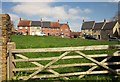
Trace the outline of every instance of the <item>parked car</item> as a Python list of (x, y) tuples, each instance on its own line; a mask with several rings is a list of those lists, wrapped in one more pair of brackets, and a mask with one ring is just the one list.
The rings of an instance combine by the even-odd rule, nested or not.
[(48, 36), (44, 33), (40, 33), (38, 34), (36, 35), (38, 36)]
[(97, 39), (95, 38), (91, 35), (84, 35), (85, 40), (86, 39), (90, 39), (95, 40)]
[(119, 39), (116, 37), (111, 37), (110, 36), (109, 41), (120, 41), (120, 39)]

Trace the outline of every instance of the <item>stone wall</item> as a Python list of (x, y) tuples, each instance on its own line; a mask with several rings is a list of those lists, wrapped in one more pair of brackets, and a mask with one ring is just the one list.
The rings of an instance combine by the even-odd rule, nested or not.
[(7, 56), (7, 44), (10, 40), (11, 29), (12, 27), (11, 28), (11, 23), (10, 16), (7, 14), (0, 14), (0, 82), (4, 80), (7, 80), (6, 76), (7, 78), (7, 58), (6, 60)]

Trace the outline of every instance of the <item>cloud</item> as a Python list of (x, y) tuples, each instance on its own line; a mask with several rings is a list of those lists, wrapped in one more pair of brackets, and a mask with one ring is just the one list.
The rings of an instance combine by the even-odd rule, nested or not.
[(75, 7), (77, 8), (69, 8), (67, 11), (64, 6), (52, 6), (51, 7), (50, 2), (45, 3), (47, 2), (44, 3), (20, 3), (13, 7), (12, 10), (16, 12), (17, 13), (19, 13), (31, 16), (36, 16), (36, 15), (48, 17), (49, 16), (54, 19), (56, 20), (57, 19), (65, 20), (72, 19), (80, 19), (82, 18), (78, 15), (81, 13), (90, 13), (93, 11), (89, 9), (82, 9)]
[[(12, 9), (14, 13), (23, 14), (24, 16), (28, 16), (32, 17), (36, 16), (40, 17), (45, 21), (55, 21), (60, 20), (61, 22), (74, 21), (69, 24), (71, 24), (71, 28), (75, 29), (74, 28), (73, 26), (74, 24), (72, 23), (75, 23), (75, 25), (79, 25), (79, 26), (75, 26), (78, 28), (80, 25), (78, 24), (80, 23), (76, 24), (75, 20), (76, 21), (85, 19), (86, 20), (90, 18), (82, 16), (81, 15), (81, 14), (85, 14), (92, 13), (92, 10), (88, 8), (82, 9), (78, 7), (72, 7), (72, 8), (68, 5), (67, 4), (67, 9), (65, 5), (57, 6), (51, 6), (51, 2), (44, 2), (36, 3), (26, 2), (28, 3), (24, 2), (21, 2), (17, 3), (14, 7), (13, 5)], [(14, 14), (13, 16), (15, 17)], [(16, 17), (17, 19), (17, 16)]]

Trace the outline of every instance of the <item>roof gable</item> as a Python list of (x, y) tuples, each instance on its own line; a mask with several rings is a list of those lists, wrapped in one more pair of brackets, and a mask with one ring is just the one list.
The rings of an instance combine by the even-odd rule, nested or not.
[(103, 29), (105, 30), (109, 30), (113, 29), (117, 22), (118, 21), (113, 21), (111, 22), (107, 22), (104, 27)]
[(82, 27), (81, 29), (83, 30), (87, 29), (85, 30), (89, 29), (92, 29), (95, 22), (96, 21), (86, 21), (88, 22), (83, 22)]
[(104, 22), (99, 22), (101, 23), (95, 23), (94, 30), (101, 30), (104, 24)]

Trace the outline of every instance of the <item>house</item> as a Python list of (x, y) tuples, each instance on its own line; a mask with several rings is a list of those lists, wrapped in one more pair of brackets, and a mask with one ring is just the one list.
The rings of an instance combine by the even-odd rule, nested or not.
[(24, 35), (30, 35), (30, 24), (31, 20), (21, 20), (21, 17), (17, 26), (18, 28), (17, 32), (18, 32)]
[(92, 31), (93, 37), (99, 40), (99, 38), (100, 40), (102, 35), (101, 34), (101, 29), (104, 27), (105, 23), (105, 19), (104, 22), (95, 23), (95, 25)]
[(120, 32), (119, 29), (120, 29), (118, 21), (113, 21), (109, 22), (106, 22), (106, 24), (104, 26), (101, 30), (101, 39), (106, 40), (107, 40), (111, 37), (119, 37), (120, 35), (119, 36)]
[(70, 28), (68, 24), (68, 21), (67, 23), (61, 24), (60, 25), (60, 33), (61, 37), (70, 37)]
[(88, 35), (92, 35), (94, 33), (92, 33), (95, 23), (95, 21), (85, 21), (83, 20), (82, 28), (81, 29), (82, 35), (85, 35), (83, 34)]
[(49, 36), (49, 35), (52, 36), (59, 36), (60, 34), (60, 24), (57, 22), (55, 22), (45, 21), (41, 23), (43, 24), (42, 28), (42, 32)]
[(38, 35), (42, 34), (41, 21), (31, 21), (30, 28), (30, 35)]
[(61, 24), (60, 25), (59, 20), (57, 22), (47, 21), (41, 21), (43, 20), (39, 21), (25, 20), (21, 20), (21, 18), (18, 24), (18, 32), (19, 32), (24, 35), (37, 35), (46, 34), (48, 36), (59, 36), (66, 37), (70, 37), (70, 29), (68, 24)]
[(81, 27), (82, 35), (91, 35), (93, 38), (103, 40), (107, 40), (111, 37), (116, 37), (120, 38), (120, 26), (118, 21), (112, 21), (106, 22), (106, 20), (103, 21), (105, 22), (101, 22), (95, 23), (95, 21), (91, 21), (83, 22), (82, 29)]

